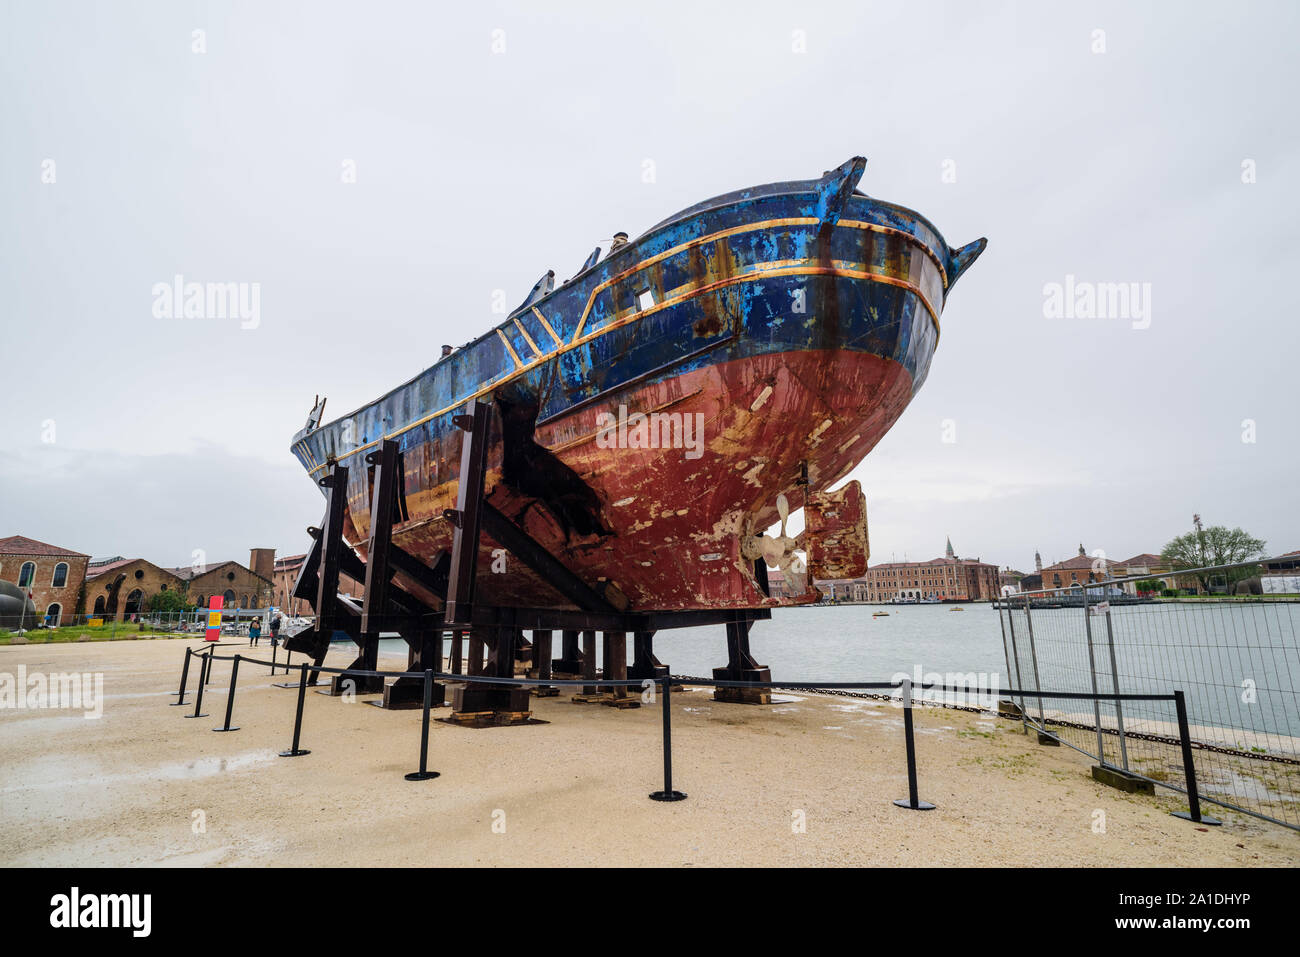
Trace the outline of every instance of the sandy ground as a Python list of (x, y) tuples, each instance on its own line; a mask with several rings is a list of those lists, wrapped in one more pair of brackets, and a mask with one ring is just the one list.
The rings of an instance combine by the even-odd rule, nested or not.
[[(673, 695), (674, 786), (690, 795), (681, 804), (652, 803), (646, 794), (662, 786), (660, 705), (626, 711), (569, 701), (568, 695), (535, 701), (535, 716), (549, 723), (510, 728), (470, 729), (432, 722), (429, 765), (443, 776), (419, 783), (402, 779), (418, 765), (420, 712), (389, 712), (308, 692), (302, 744), (312, 754), (287, 760), (276, 755), (289, 744), (297, 691), (275, 688), (266, 668), (244, 664), (233, 713), (238, 732), (219, 735), (231, 665), (219, 662), (203, 703), (209, 718), (185, 720), (192, 708), (171, 707), (186, 643), (175, 640), (0, 647), (0, 672), (98, 672), (104, 674), (104, 713), (97, 721), (61, 711), (0, 709), (0, 863), (7, 865), (871, 865), (1294, 866), (1300, 862), (1300, 834), (1216, 808), (1226, 826), (1204, 829), (1167, 815), (1181, 805), (1176, 795), (1130, 796), (1092, 782), (1086, 758), (1068, 749), (1040, 747), (1014, 723), (939, 708), (916, 711), (921, 797), (939, 808), (922, 814), (890, 803), (907, 792), (901, 712), (886, 703), (799, 695), (769, 707), (716, 703), (706, 689)], [(400, 669), (405, 660), (388, 658), (380, 667)], [(348, 664), (341, 649), (328, 663)]]

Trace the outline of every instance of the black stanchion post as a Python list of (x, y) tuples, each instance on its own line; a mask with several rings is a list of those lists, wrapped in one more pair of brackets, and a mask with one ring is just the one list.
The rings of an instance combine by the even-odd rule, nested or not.
[(240, 654), (235, 654), (232, 665), (232, 671), (226, 706), (224, 726), (212, 730), (220, 732), (238, 731), (239, 727), (232, 727), (230, 723), (232, 717), (233, 705), (236, 689), (237, 675), (240, 662)]
[(290, 666), (291, 652), (286, 646), (285, 676), (288, 676), (290, 670)]
[(432, 706), (433, 688), (433, 670), (425, 670), (424, 675), (424, 692), (419, 770), (405, 775), (406, 780), (413, 781), (428, 780), (439, 776), (439, 772), (427, 770), (428, 740), (430, 725), (430, 710)]
[(674, 802), (686, 799), (687, 795), (672, 788), (671, 737), (671, 675), (664, 675), (662, 687), (663, 733), (664, 789), (648, 795), (652, 800), (664, 802)]
[(1222, 823), (1219, 819), (1201, 815), (1199, 794), (1196, 780), (1192, 747), (1184, 693), (1177, 689), (1174, 694), (1183, 764), (1184, 763), (1187, 792), (1189, 803), (1189, 812), (1171, 812), (1173, 816), (1210, 826), (1216, 826)]
[(893, 803), (898, 806), (916, 810), (927, 810), (934, 809), (935, 805), (919, 800), (916, 769), (912, 704), (912, 693), (911, 680), (905, 678), (902, 682), (902, 689), (909, 795), (908, 799), (897, 799)]
[(300, 749), (300, 736), (307, 681), (307, 662), (302, 662), (301, 671), (292, 748), (287, 751), (280, 752), (280, 756), (287, 757), (300, 756), (310, 754), (309, 750)]
[(185, 656), (180, 685), (180, 689), (177, 694), (178, 696), (178, 701), (170, 704), (172, 706), (184, 706), (185, 702), (184, 697), (186, 692), (188, 672), (190, 663), (190, 659), (193, 654), (192, 649), (187, 647), (185, 650)]
[(203, 660), (200, 665), (200, 679), (196, 695), (194, 713), (183, 717), (192, 718), (206, 717), (206, 714), (201, 713), (201, 708), (204, 686), (203, 676), (207, 665), (207, 659), (212, 652), (204, 652), (202, 656)]
[(273, 657), (271, 668), (271, 676), (275, 676), (277, 662), (276, 662), (278, 646), (276, 641), (272, 641)]

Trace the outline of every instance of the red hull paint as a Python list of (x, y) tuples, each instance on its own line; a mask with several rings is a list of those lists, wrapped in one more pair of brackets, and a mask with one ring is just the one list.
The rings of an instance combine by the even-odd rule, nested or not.
[[(751, 561), (741, 556), (742, 537), (760, 534), (777, 521), (776, 496), (784, 492), (793, 511), (804, 504), (798, 481), (804, 461), (812, 488), (828, 488), (861, 462), (909, 403), (914, 383), (900, 364), (868, 353), (824, 350), (761, 355), (710, 366), (658, 383), (631, 388), (537, 427), (536, 440), (577, 473), (601, 498), (601, 520), (612, 535), (568, 538), (551, 512), (543, 503), (522, 497), (500, 482), (500, 445), (495, 436), (487, 498), (588, 582), (611, 582), (636, 610), (749, 607), (782, 603), (764, 596), (753, 578)], [(598, 414), (616, 414), (621, 403), (631, 413), (661, 412), (703, 416), (703, 454), (691, 460), (681, 448), (601, 448), (596, 441)], [(479, 555), (478, 588), (480, 600), (499, 605), (570, 607), (551, 587), (506, 554), (504, 574), (492, 572), (494, 543), (485, 538)], [(416, 555), (431, 557), (451, 547), (451, 528), (441, 511), (455, 506), (457, 483), (449, 482), (407, 498), (413, 520), (395, 530), (394, 542)], [(345, 537), (364, 546), (368, 530), (367, 502), (351, 500)]]

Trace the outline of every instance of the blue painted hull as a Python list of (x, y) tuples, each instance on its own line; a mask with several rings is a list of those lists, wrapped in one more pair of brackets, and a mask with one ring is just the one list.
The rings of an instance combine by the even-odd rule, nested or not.
[[(983, 240), (954, 251), (920, 215), (855, 192), (863, 161), (854, 160), (816, 180), (773, 184), (716, 198), (679, 213), (509, 316), (502, 324), (383, 397), (346, 417), (296, 435), (292, 451), (317, 478), (331, 458), (356, 466), (383, 438), (396, 438), (404, 451), (404, 486), (412, 521), (397, 530), (399, 543), (430, 561), (451, 541), (440, 511), (454, 503), (461, 434), (450, 422), (472, 397), (495, 400), (507, 424), (490, 461), (489, 494), (581, 574), (610, 581), (639, 609), (762, 605), (738, 540), (772, 521), (778, 491), (800, 505), (791, 470), (807, 469), (813, 488), (825, 488), (853, 468), (888, 429), (923, 382), (938, 340), (940, 314), (952, 285), (983, 248)], [(706, 449), (693, 460), (672, 449), (608, 449), (596, 442), (600, 414), (614, 414), (620, 405), (644, 412), (668, 408), (707, 422)], [(502, 602), (563, 605), (546, 584), (524, 574), (492, 582)], [(350, 475), (347, 538), (362, 547), (369, 527), (366, 470), (355, 466)], [(553, 468), (565, 500), (531, 485), (526, 474)], [(680, 522), (665, 513), (665, 498), (707, 499)], [(712, 586), (698, 556), (717, 554), (725, 571)], [(663, 560), (664, 543), (686, 544), (695, 555)]]

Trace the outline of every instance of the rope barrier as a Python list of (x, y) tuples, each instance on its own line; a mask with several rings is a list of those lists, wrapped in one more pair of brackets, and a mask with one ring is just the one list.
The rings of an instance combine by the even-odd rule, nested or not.
[[(430, 670), (419, 672), (338, 668), (301, 662), (292, 747), (279, 755), (292, 758), (312, 753), (300, 747), (308, 672), (376, 678), (420, 679), (424, 686), (419, 770), (404, 776), (411, 781), (437, 779), (439, 772), (427, 770), (432, 685), (435, 679), (519, 687), (583, 687), (595, 684), (605, 688), (662, 686), (663, 697), (663, 729), (664, 789), (649, 794), (652, 800), (664, 802), (683, 801), (687, 795), (672, 788), (671, 743), (671, 687), (675, 682), (717, 688), (775, 689), (818, 692), (875, 691), (899, 689), (903, 708), (909, 791), (908, 798), (894, 801), (895, 805), (913, 810), (931, 810), (935, 805), (919, 800), (912, 712), (914, 687), (910, 679), (894, 682), (763, 682), (665, 676), (654, 679), (551, 679), (466, 675)], [(1178, 711), (1179, 738), (1174, 741), (1182, 747), (1190, 812), (1177, 814), (1196, 823), (1217, 824), (1216, 819), (1201, 816), (1183, 693), (1159, 694), (1056, 692), (1035, 689), (1031, 695), (1042, 698), (1119, 701), (1173, 701)], [(275, 667), (273, 662), (236, 655), (221, 656), (210, 647), (200, 655), (187, 647), (179, 696), (183, 700), (190, 659), (196, 653), (202, 660), (194, 713), (183, 717), (201, 717), (203, 689), (214, 660), (233, 661), (224, 725), (214, 731), (237, 731), (230, 724), (240, 661)], [(1013, 688), (983, 689), (934, 683), (915, 686), (924, 690), (1012, 697), (1027, 693)]]

